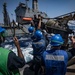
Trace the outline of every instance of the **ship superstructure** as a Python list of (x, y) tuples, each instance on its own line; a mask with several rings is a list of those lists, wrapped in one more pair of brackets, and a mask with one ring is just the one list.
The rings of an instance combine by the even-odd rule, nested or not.
[[(22, 24), (23, 22), (22, 18), (25, 17), (29, 17), (33, 18), (34, 15), (38, 16), (38, 14), (39, 14), (44, 17), (47, 18), (48, 18), (47, 14), (44, 12), (39, 11), (38, 6), (38, 0), (32, 0), (32, 10), (29, 6), (28, 8), (27, 1), (29, 0), (26, 0), (26, 4), (24, 3), (19, 3), (19, 6), (15, 9), (16, 17), (16, 21), (20, 24)], [(24, 21), (24, 23), (28, 23), (29, 22)]]

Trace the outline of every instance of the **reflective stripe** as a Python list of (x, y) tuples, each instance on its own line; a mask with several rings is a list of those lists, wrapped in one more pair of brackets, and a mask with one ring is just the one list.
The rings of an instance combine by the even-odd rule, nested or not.
[(63, 41), (61, 41), (51, 40), (51, 42), (60, 43), (58, 44), (63, 44)]
[(49, 60), (53, 60), (60, 61), (64, 61), (64, 56), (60, 55), (46, 55), (46, 58), (44, 59)]
[(43, 42), (33, 42), (33, 44), (43, 44)]

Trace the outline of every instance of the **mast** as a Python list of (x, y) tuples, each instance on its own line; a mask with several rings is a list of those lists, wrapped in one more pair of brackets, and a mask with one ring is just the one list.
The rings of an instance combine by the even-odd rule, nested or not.
[(34, 12), (35, 10), (38, 11), (38, 0), (33, 0), (32, 3), (32, 8)]
[(4, 22), (5, 27), (6, 26), (10, 26), (10, 20), (6, 7), (7, 7), (5, 2), (3, 5), (3, 10)]
[(26, 7), (28, 11), (28, 1), (30, 0), (26, 0)]

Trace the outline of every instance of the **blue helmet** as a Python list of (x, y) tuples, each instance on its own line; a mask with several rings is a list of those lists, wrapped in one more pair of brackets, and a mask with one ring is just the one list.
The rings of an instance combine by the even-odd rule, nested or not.
[(34, 27), (30, 26), (28, 29), (29, 32), (32, 33), (33, 33), (34, 29)]
[(63, 44), (64, 43), (63, 39), (60, 34), (55, 34), (55, 35), (51, 37), (51, 45), (54, 46), (59, 46)]
[(34, 34), (35, 38), (37, 39), (41, 39), (43, 36), (42, 32), (40, 30), (36, 30)]
[(1, 27), (0, 28), (0, 33), (5, 31), (5, 29)]

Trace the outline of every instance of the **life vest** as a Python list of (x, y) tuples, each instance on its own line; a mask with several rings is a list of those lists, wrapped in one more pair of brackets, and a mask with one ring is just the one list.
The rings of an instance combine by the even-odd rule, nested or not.
[[(10, 75), (7, 65), (8, 57), (9, 52), (10, 54), (10, 50), (5, 49), (1, 47), (0, 48), (0, 75)], [(12, 71), (11, 74), (12, 75), (20, 75), (18, 70), (14, 70), (16, 71)]]
[(68, 60), (68, 56), (66, 52), (63, 50), (48, 50), (50, 51), (46, 51), (43, 53), (43, 57), (45, 65), (46, 71), (46, 75), (65, 75), (66, 71), (67, 64)]

